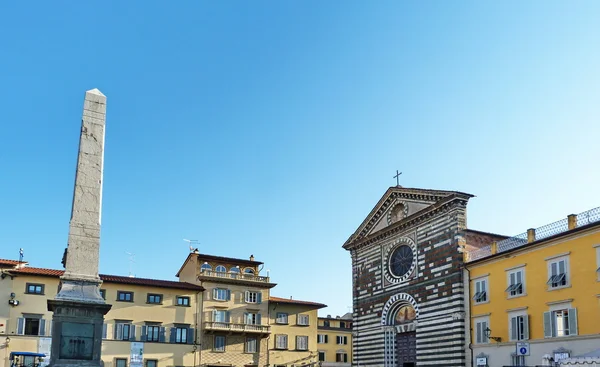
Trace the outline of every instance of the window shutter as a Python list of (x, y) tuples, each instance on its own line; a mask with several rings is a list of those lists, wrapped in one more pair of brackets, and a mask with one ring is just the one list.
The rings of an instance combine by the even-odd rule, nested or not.
[(301, 338), (300, 336), (296, 336), (296, 349), (298, 350), (302, 349), (301, 344)]
[(569, 335), (577, 335), (577, 309), (573, 308), (569, 309), (568, 308), (569, 322)]
[(107, 324), (105, 323), (103, 324), (102, 339), (107, 339)]
[(544, 323), (544, 336), (545, 338), (549, 338), (553, 337), (553, 327), (552, 312), (544, 312), (544, 317), (543, 315)]
[(262, 301), (262, 292), (257, 292), (257, 302), (259, 305)]
[(345, 352), (343, 355), (344, 361), (346, 364), (347, 362), (348, 356)]
[(524, 315), (523, 318), (523, 334), (524, 340), (528, 340), (529, 338), (529, 317), (528, 315)]
[(212, 321), (215, 322), (217, 321), (217, 315), (216, 310), (213, 310), (212, 313)]
[(347, 345), (348, 344), (348, 340), (347, 336), (344, 336), (344, 344)]
[(249, 291), (245, 291), (244, 295), (245, 294), (244, 298), (245, 296), (244, 301), (247, 302), (248, 302), (249, 296)]
[(214, 288), (212, 291), (212, 297), (213, 299), (217, 299), (217, 290), (218, 292), (217, 288)]
[(147, 339), (147, 326), (143, 325), (142, 327), (141, 325), (141, 333), (140, 340), (142, 341), (146, 341)]
[(325, 335), (325, 343), (328, 343), (328, 335)]
[(195, 337), (194, 328), (188, 328), (187, 331), (187, 343), (190, 344), (194, 344)]
[(175, 327), (171, 328), (170, 329), (170, 333), (169, 342), (172, 343), (176, 343), (177, 332), (177, 328), (173, 328)]
[(115, 339), (120, 340), (122, 340), (123, 336), (123, 324), (118, 323), (115, 332)]
[(481, 324), (480, 322), (476, 322), (475, 339), (476, 344), (478, 344), (482, 343), (481, 336)]
[(485, 343), (489, 343), (489, 338), (486, 334), (486, 329), (488, 329), (488, 322), (486, 321), (485, 320), (482, 324), (482, 341)]
[(24, 333), (24, 329), (25, 319), (23, 318), (18, 318), (17, 321), (17, 334), (19, 335), (23, 335)]
[(43, 336), (45, 335), (46, 327), (46, 320), (44, 319), (40, 319), (39, 322), (39, 326), (38, 335)]
[(474, 284), (477, 286), (475, 288), (475, 292), (476, 294), (481, 292), (481, 283), (482, 282), (478, 281)]
[(256, 324), (258, 325), (262, 325), (261, 322), (261, 314), (257, 314), (256, 319)]
[(250, 323), (249, 320), (249, 313), (244, 313), (244, 322), (245, 324), (249, 324)]
[(164, 327), (160, 327), (159, 330), (159, 342), (160, 342), (164, 343), (166, 340), (165, 333), (165, 329)]
[(225, 314), (225, 322), (229, 323), (230, 321), (230, 311), (226, 311)]
[(228, 288), (226, 291), (226, 300), (229, 301), (231, 300), (231, 292)]
[(511, 317), (510, 324), (510, 340), (513, 341), (518, 340), (518, 317)]
[(136, 326), (134, 325), (130, 325), (130, 341), (135, 341), (136, 339)]

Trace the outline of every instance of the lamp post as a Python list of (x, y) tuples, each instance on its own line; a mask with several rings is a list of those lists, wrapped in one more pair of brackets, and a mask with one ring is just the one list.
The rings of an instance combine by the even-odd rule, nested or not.
[(485, 334), (487, 338), (495, 341), (496, 342), (501, 342), (501, 337), (497, 337), (491, 336), (491, 332), (492, 332), (490, 328), (489, 327), (485, 329)]

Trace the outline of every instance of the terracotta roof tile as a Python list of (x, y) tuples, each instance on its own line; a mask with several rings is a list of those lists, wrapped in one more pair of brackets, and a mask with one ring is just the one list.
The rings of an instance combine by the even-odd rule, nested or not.
[(303, 305), (314, 306), (318, 308), (322, 308), (327, 307), (327, 305), (319, 303), (307, 301), (297, 300), (285, 298), (276, 297), (270, 296), (269, 299), (270, 302), (286, 303), (291, 304), (296, 304)]
[[(121, 276), (100, 274), (100, 277), (104, 282), (113, 283), (149, 286), (179, 289), (186, 289), (200, 291), (205, 290), (201, 286), (185, 282), (163, 280), (144, 278), (140, 278)], [(10, 270), (11, 273), (18, 274), (25, 274), (42, 276), (59, 277), (65, 274), (63, 270), (41, 268), (29, 267), (24, 267), (19, 269)]]
[(25, 261), (19, 262), (21, 261), (16, 260), (0, 259), (0, 265), (11, 265), (9, 266), (17, 265), (21, 263), (26, 263)]

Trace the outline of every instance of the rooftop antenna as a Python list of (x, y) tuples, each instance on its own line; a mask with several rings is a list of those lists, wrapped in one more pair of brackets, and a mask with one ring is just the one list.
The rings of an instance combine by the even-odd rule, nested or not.
[(23, 248), (20, 248), (19, 253), (19, 263), (22, 263), (23, 262), (24, 250)]
[(132, 272), (133, 264), (134, 262), (135, 264), (135, 254), (129, 252), (125, 252), (128, 256), (129, 254), (129, 277), (135, 277)]
[(194, 240), (186, 239), (184, 237), (183, 241), (188, 242), (189, 246), (190, 253), (191, 252), (198, 252), (198, 250), (197, 246), (199, 245), (199, 241), (198, 240)]

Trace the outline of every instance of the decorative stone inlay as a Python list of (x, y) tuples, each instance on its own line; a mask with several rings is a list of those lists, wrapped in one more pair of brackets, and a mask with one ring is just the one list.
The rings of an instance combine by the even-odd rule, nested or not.
[[(414, 241), (407, 237), (401, 237), (391, 244), (387, 249), (384, 256), (385, 265), (385, 269), (384, 273), (387, 280), (392, 283), (398, 283), (403, 282), (410, 278), (413, 274), (417, 263), (417, 250), (416, 245)], [(407, 272), (402, 275), (396, 275), (392, 272), (391, 267), (391, 257), (394, 253), (394, 251), (403, 246), (408, 246), (412, 251), (412, 263), (409, 268)]]
[(388, 212), (387, 217), (387, 221), (388, 225), (398, 221), (407, 217), (409, 208), (407, 202), (399, 199), (396, 199), (392, 205), (390, 210)]

